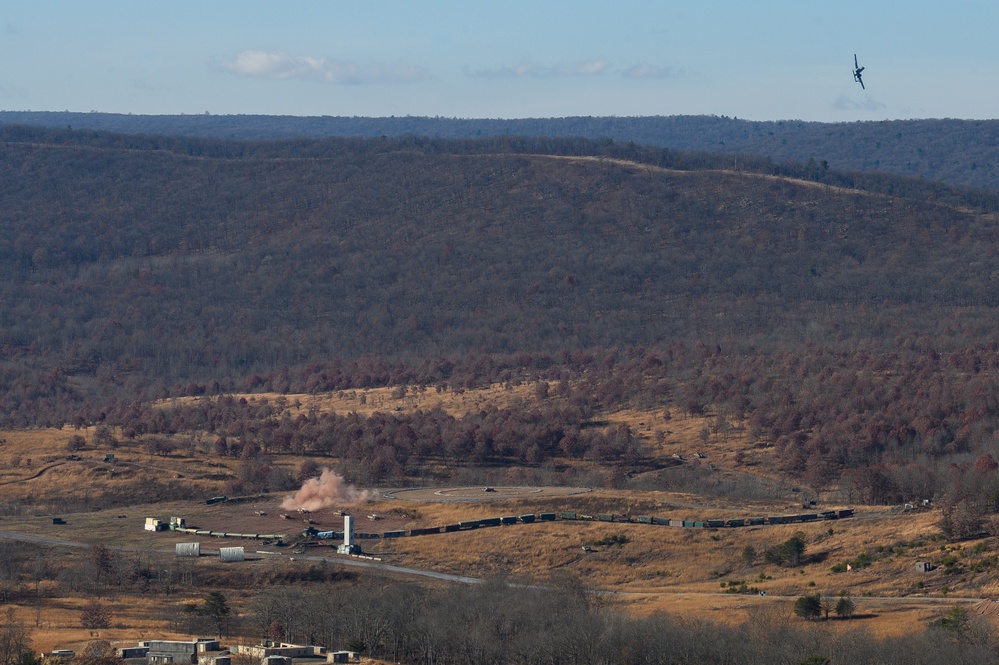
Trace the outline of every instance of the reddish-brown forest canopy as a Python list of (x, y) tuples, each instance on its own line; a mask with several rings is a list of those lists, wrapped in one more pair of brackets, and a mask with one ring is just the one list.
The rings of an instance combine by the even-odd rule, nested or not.
[[(558, 456), (637, 461), (643, 454), (630, 432), (588, 431), (585, 423), (600, 409), (627, 404), (747, 418), (755, 437), (776, 444), (785, 469), (818, 482), (847, 470), (876, 501), (932, 491), (969, 469), (990, 478), (996, 468), (975, 462), (996, 443), (996, 232), (994, 195), (915, 180), (740, 158), (738, 172), (727, 158), (595, 141), (543, 138), (452, 141), (413, 138), (246, 142), (4, 127), (0, 133), (0, 299), (0, 423), (7, 427), (107, 422), (136, 432), (221, 431), (260, 422), (254, 444), (275, 451), (297, 447), (363, 460), (373, 479), (384, 478), (413, 461), (454, 456), (537, 465)], [(394, 384), (471, 386), (514, 380), (544, 380), (558, 387), (556, 403), (534, 411), (471, 414), (459, 419), (433, 412), (351, 422), (347, 415), (286, 423), (228, 405), (155, 411), (146, 406), (153, 397), (240, 391), (315, 392)]]

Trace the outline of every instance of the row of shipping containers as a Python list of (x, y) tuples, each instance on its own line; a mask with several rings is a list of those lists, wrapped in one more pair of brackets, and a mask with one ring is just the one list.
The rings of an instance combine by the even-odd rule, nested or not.
[(565, 511), (558, 513), (559, 519), (574, 521), (629, 522), (691, 528), (729, 528), (770, 524), (787, 524), (847, 518), (854, 515), (854, 509), (847, 508), (822, 512), (777, 516), (700, 520), (681, 520), (658, 516), (640, 515), (636, 516), (600, 513), (594, 515)]
[[(480, 528), (519, 524), (530, 524), (539, 521), (553, 521), (557, 519), (556, 513), (551, 513), (514, 515), (461, 521), (457, 523), (439, 526), (388, 531), (381, 533), (355, 532), (354, 537), (361, 540), (372, 539), (387, 539), (428, 535), (470, 530)], [(343, 539), (343, 531), (322, 531), (314, 534), (319, 540), (328, 540)]]
[[(598, 513), (593, 515), (568, 511), (504, 516), (461, 521), (457, 523), (441, 526), (388, 531), (380, 534), (361, 532), (355, 533), (355, 539), (389, 539), (447, 533), (490, 527), (558, 520), (578, 521), (626, 522), (688, 528), (731, 528), (749, 526), (800, 523), (822, 520), (834, 520), (853, 516), (855, 510), (851, 508), (820, 512), (777, 516), (700, 520), (680, 520), (661, 516), (639, 515), (635, 516), (612, 513)], [(181, 527), (175, 530), (208, 537), (268, 540), (280, 540), (284, 538), (284, 534), (252, 534), (214, 531)], [(320, 539), (343, 539), (343, 531), (326, 531), (315, 534)]]
[(235, 538), (261, 540), (281, 540), (285, 538), (285, 534), (255, 534), (247, 533), (225, 532), (191, 528), (187, 527), (181, 527), (173, 529), (174, 531), (203, 536), (221, 538)]
[(457, 523), (425, 529), (412, 529), (409, 535), (425, 535), (433, 533), (448, 533), (475, 529), (480, 528), (502, 526), (518, 524), (530, 524), (539, 521), (556, 521), (557, 515), (553, 512), (545, 512), (536, 514), (511, 515), (507, 516), (461, 521)]

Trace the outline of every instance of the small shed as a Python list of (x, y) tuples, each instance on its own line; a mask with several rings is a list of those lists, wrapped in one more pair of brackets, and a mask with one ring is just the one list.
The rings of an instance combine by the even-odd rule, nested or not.
[(195, 542), (193, 543), (177, 543), (175, 546), (175, 552), (177, 557), (200, 557), (200, 542)]
[(245, 548), (240, 546), (241, 547), (223, 547), (219, 549), (220, 560), (224, 562), (241, 562), (245, 560)]
[(917, 571), (922, 572), (928, 572), (933, 570), (936, 566), (930, 562), (922, 561), (915, 564)]
[(292, 659), (290, 656), (278, 655), (270, 655), (265, 657), (261, 661), (262, 665), (292, 665)]
[(327, 663), (346, 663), (350, 662), (351, 651), (333, 651), (327, 653)]

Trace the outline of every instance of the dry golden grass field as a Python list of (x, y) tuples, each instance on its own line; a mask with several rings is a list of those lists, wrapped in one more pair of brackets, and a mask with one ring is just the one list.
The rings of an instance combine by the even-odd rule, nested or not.
[[(804, 594), (849, 595), (857, 605), (856, 619), (828, 622), (837, 626), (863, 626), (881, 636), (918, 631), (958, 603), (999, 595), (997, 544), (991, 539), (951, 544), (939, 537), (938, 511), (854, 506), (854, 518), (796, 524), (714, 529), (688, 529), (635, 523), (562, 521), (514, 525), (416, 537), (359, 541), (367, 553), (395, 566), (480, 578), (497, 576), (539, 582), (568, 572), (596, 591), (597, 602), (638, 614), (664, 611), (724, 622), (741, 622), (763, 613), (790, 614), (794, 599)], [(602, 489), (567, 495), (524, 494), (505, 499), (482, 492), (482, 502), (383, 497), (379, 491), (363, 506), (336, 506), (303, 515), (280, 507), (288, 493), (266, 495), (252, 501), (206, 505), (204, 498), (218, 494), (239, 461), (203, 456), (192, 445), (166, 456), (151, 456), (139, 445), (118, 447), (114, 464), (103, 461), (106, 451), (87, 447), (70, 460), (66, 445), (71, 435), (91, 433), (66, 430), (0, 432), (0, 501), (8, 508), (0, 519), (0, 531), (53, 540), (47, 546), (70, 557), (84, 557), (94, 542), (172, 561), (175, 543), (199, 541), (205, 554), (227, 545), (245, 545), (250, 556), (241, 564), (224, 564), (207, 555), (190, 563), (208, 579), (226, 579), (236, 565), (242, 584), (227, 590), (235, 610), (246, 613), (258, 588), (292, 570), (316, 565), (316, 556), (342, 562), (333, 548), (294, 545), (304, 527), (341, 529), (340, 509), (357, 516), (356, 530), (375, 532), (443, 525), (476, 518), (564, 511), (668, 516), (677, 519), (712, 519), (809, 512), (790, 500), (741, 502), (677, 493)], [(607, 422), (626, 422), (663, 456), (681, 455), (687, 463), (711, 463), (721, 470), (764, 472), (773, 449), (749, 447), (737, 422), (719, 428), (716, 418), (663, 420), (657, 414), (636, 411), (601, 415)], [(489, 403), (530, 399), (530, 386), (487, 390), (439, 393), (410, 391), (400, 400), (388, 389), (320, 396), (247, 395), (247, 399), (267, 399), (286, 408), (367, 412), (440, 406), (457, 414)], [(117, 594), (112, 628), (100, 632), (102, 638), (129, 640), (179, 636), (169, 618), (180, 604), (199, 597)], [(32, 628), (36, 649), (67, 647), (93, 637), (78, 626), (83, 595), (60, 597), (53, 587), (41, 600), (16, 605), (17, 616)], [(251, 541), (142, 530), (145, 517), (183, 516), (189, 525), (209, 530), (284, 534), (293, 545), (280, 549)], [(807, 545), (803, 565), (794, 569), (764, 562), (764, 553), (801, 531)], [(98, 497), (133, 496), (126, 508), (94, 510)], [(287, 457), (275, 461), (293, 470), (303, 458)], [(812, 510), (840, 508), (829, 496)], [(917, 572), (915, 563), (927, 561), (938, 567), (930, 572)], [(385, 577), (388, 573), (348, 568), (358, 574)], [(845, 572), (833, 572), (834, 565), (861, 562)], [(62, 517), (67, 524), (53, 524), (52, 516)], [(279, 554), (254, 554), (259, 549)]]
[[(534, 384), (495, 384), (487, 388), (437, 391), (416, 386), (405, 386), (404, 397), (395, 397), (399, 387), (375, 388), (309, 395), (285, 395), (273, 393), (239, 394), (232, 396), (258, 402), (264, 400), (287, 410), (292, 417), (312, 410), (320, 412), (352, 413), (370, 415), (376, 412), (400, 412), (440, 408), (456, 417), (491, 404), (499, 408), (534, 400)], [(742, 423), (724, 421), (714, 417), (675, 417), (667, 421), (663, 419), (661, 411), (627, 409), (600, 414), (600, 419), (610, 424), (624, 423), (657, 454), (663, 457), (681, 456), (689, 460), (697, 453), (704, 454), (706, 462), (724, 468), (734, 468), (736, 452), (742, 452), (741, 466), (751, 467), (755, 475), (767, 475), (774, 448), (753, 446), (747, 437)], [(186, 397), (160, 401), (159, 406), (166, 407), (172, 404), (195, 403), (212, 397)]]

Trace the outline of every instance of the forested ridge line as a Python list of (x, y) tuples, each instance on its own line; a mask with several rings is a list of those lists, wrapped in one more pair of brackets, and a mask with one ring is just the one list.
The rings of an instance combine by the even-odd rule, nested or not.
[(136, 151), (162, 151), (177, 155), (208, 156), (230, 159), (261, 157), (344, 156), (349, 153), (366, 156), (388, 151), (411, 151), (427, 154), (509, 154), (584, 155), (623, 159), (682, 170), (727, 170), (768, 173), (807, 180), (835, 182), (847, 187), (933, 200), (944, 198), (961, 199), (974, 208), (999, 209), (999, 194), (989, 189), (953, 183), (949, 185), (917, 176), (867, 170), (848, 170), (832, 168), (828, 161), (815, 158), (778, 160), (764, 154), (740, 154), (736, 158), (700, 148), (678, 148), (631, 142), (622, 143), (603, 137), (585, 138), (562, 136), (506, 134), (479, 138), (447, 138), (410, 134), (364, 138), (350, 135), (322, 138), (280, 138), (269, 140), (240, 140), (228, 138), (207, 138), (196, 135), (130, 134), (117, 132), (35, 127), (0, 123), (0, 141), (46, 145), (89, 145)]
[(486, 119), (406, 116), (385, 118), (349, 117), (304, 117), (244, 115), (128, 115), (108, 113), (30, 112), (2, 111), (0, 125), (21, 124), (60, 128), (72, 127), (136, 134), (190, 136), (252, 140), (323, 138), (335, 136), (368, 138), (414, 136), (443, 139), (525, 136), (542, 137), (575, 137), (690, 151), (703, 151), (726, 155), (729, 162), (742, 160), (745, 155), (763, 155), (777, 162), (826, 162), (835, 169), (891, 173), (960, 185), (996, 189), (999, 176), (999, 120), (924, 119), (845, 122), (809, 122), (797, 120), (754, 121), (718, 116), (575, 117), (512, 119)]
[[(317, 392), (389, 385), (460, 387), (539, 380), (558, 386), (569, 406), (541, 410), (552, 427), (540, 427), (529, 405), (518, 414), (483, 412), (452, 422), (436, 413), (405, 423), (281, 423), (258, 430), (288, 443), (318, 436), (377, 478), (450, 448), (479, 460), (539, 464), (564, 457), (626, 462), (642, 458), (633, 432), (587, 429), (592, 412), (624, 405), (748, 419), (758, 440), (778, 445), (784, 470), (813, 478), (887, 465), (857, 481), (872, 497), (893, 498), (912, 485), (950, 485), (946, 462), (971, 465), (986, 452), (997, 428), (991, 398), (997, 363), (994, 330), (999, 264), (993, 195), (893, 176), (843, 173), (822, 166), (743, 161), (733, 175), (727, 158), (598, 141), (504, 137), (474, 141), (419, 138), (230, 141), (7, 127), (0, 130), (0, 299), (0, 420), (8, 427), (112, 422), (151, 432), (184, 432), (183, 416), (144, 414), (144, 403), (169, 395), (239, 392)], [(427, 452), (412, 447), (407, 434), (387, 445), (376, 430), (427, 431)]]

